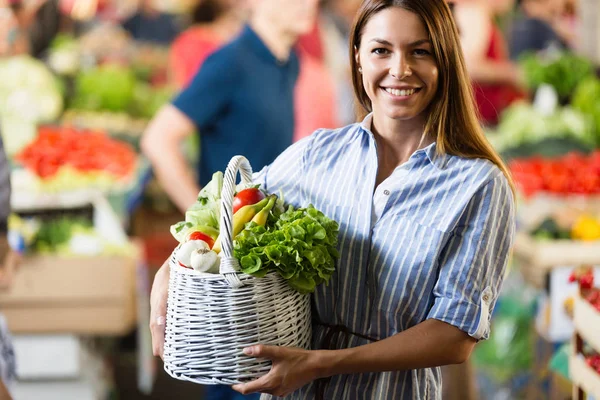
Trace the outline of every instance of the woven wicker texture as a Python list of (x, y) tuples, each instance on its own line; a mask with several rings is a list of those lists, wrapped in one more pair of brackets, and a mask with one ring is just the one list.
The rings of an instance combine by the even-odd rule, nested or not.
[(310, 301), (308, 295), (303, 295), (291, 289), (285, 280), (274, 272), (260, 279), (238, 272), (239, 264), (232, 254), (232, 204), (235, 191), (235, 179), (239, 170), (243, 185), (251, 184), (252, 169), (244, 157), (236, 156), (230, 162), (225, 173), (222, 194), (221, 227), (222, 241), (221, 274), (207, 274), (180, 267), (173, 255), (170, 261), (170, 276), (164, 354), (164, 367), (167, 373), (175, 378), (203, 384), (235, 384), (255, 379), (267, 373), (271, 367), (271, 361), (246, 356), (242, 353), (243, 347), (259, 344), (309, 348), (311, 333)]

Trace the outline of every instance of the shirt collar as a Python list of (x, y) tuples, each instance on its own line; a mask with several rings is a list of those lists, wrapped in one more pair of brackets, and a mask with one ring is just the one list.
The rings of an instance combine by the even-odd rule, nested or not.
[(267, 61), (268, 61), (279, 66), (283, 66), (287, 65), (291, 62), (293, 57), (295, 57), (295, 53), (293, 49), (291, 50), (289, 55), (288, 60), (284, 61), (278, 60), (275, 56), (249, 24), (246, 24), (241, 34), (241, 37), (252, 51)]
[[(417, 150), (411, 157), (420, 157), (424, 154), (432, 165), (441, 170), (445, 169), (448, 161), (449, 156), (446, 154), (437, 154), (436, 149), (436, 141), (428, 146), (422, 149)], [(369, 134), (373, 136), (372, 129), (373, 113), (371, 112), (366, 116), (360, 124), (360, 127)]]

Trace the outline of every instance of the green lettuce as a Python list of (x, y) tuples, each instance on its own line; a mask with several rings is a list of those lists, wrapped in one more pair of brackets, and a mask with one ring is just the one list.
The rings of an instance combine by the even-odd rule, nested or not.
[(221, 199), (221, 193), (223, 185), (223, 173), (219, 171), (214, 173), (211, 182), (202, 189), (199, 194), (196, 202), (185, 212), (185, 220), (171, 226), (170, 231), (174, 238), (183, 243), (189, 232), (198, 231), (202, 232), (210, 236), (217, 236), (219, 231)]
[(265, 226), (260, 226), (252, 222), (247, 225), (245, 229), (234, 239), (234, 255), (240, 262), (242, 272), (258, 277), (264, 277), (268, 272), (275, 271), (287, 280), (290, 286), (301, 293), (312, 293), (317, 285), (328, 282), (335, 269), (336, 261), (339, 257), (337, 246), (339, 225), (311, 205), (306, 208), (295, 209), (291, 206), (283, 213), (275, 208)]

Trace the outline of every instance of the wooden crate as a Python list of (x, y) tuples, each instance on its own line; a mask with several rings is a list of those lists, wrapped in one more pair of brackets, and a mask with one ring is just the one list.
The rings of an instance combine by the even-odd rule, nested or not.
[(600, 374), (587, 365), (582, 354), (583, 346), (584, 342), (593, 348), (596, 352), (600, 353), (600, 313), (585, 300), (580, 295), (575, 299), (574, 314), (574, 320), (575, 328), (573, 352), (570, 358), (569, 367), (571, 378), (574, 384), (573, 391), (573, 400), (582, 400), (585, 398), (584, 393), (592, 396), (596, 399), (600, 399)]

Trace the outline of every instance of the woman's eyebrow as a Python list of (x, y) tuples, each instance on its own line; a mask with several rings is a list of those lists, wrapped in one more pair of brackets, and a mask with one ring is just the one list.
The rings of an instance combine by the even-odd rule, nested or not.
[[(428, 39), (422, 39), (409, 43), (410, 48), (411, 47), (418, 46), (424, 44), (431, 44), (431, 41)], [(378, 38), (374, 38), (369, 41), (371, 42), (375, 42), (383, 45), (392, 46), (392, 43), (384, 39)]]

